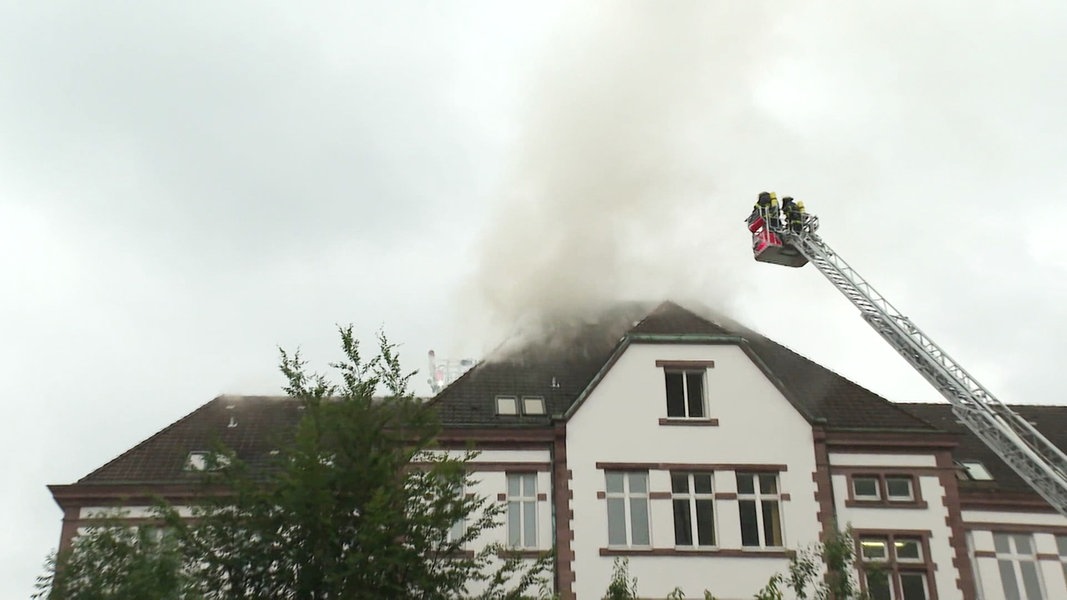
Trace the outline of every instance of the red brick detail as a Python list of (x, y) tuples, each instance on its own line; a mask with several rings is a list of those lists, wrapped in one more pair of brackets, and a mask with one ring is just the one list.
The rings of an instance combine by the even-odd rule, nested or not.
[(660, 418), (657, 423), (662, 426), (719, 426), (719, 419), (715, 418), (701, 419)]
[(834, 504), (832, 482), (830, 472), (830, 464), (825, 432), (820, 428), (813, 428), (815, 463), (815, 470), (812, 474), (812, 480), (815, 485), (814, 498), (818, 507), (817, 519), (821, 527), (820, 541), (824, 542), (830, 539), (835, 533), (837, 529), (836, 509)]
[(697, 557), (726, 557), (749, 558), (793, 558), (796, 553), (791, 550), (761, 550), (724, 549), (704, 550), (700, 549), (656, 548), (633, 549), (629, 548), (599, 548), (599, 556), (648, 556)]
[(64, 517), (62, 522), (61, 535), (58, 550), (62, 552), (69, 549), (74, 538), (76, 536), (79, 525), (81, 506), (69, 506), (64, 508)]
[[(566, 422), (559, 422), (554, 429), (552, 453), (553, 500), (556, 517), (555, 530), (556, 543), (555, 574), (555, 587), (559, 600), (576, 600), (574, 589), (575, 574), (573, 566), (575, 555), (572, 547), (573, 537), (572, 521), (574, 513), (571, 507), (573, 492), (568, 485), (573, 475), (567, 464)], [(566, 514), (566, 518), (560, 517)]]
[(977, 596), (973, 566), (969, 557), (965, 533), (962, 520), (962, 511), (957, 477), (955, 475), (955, 465), (950, 448), (936, 451), (936, 465), (942, 469), (939, 478), (944, 491), (943, 503), (947, 510), (946, 523), (950, 531), (949, 542), (955, 553), (952, 563), (957, 572), (956, 584), (964, 600), (975, 600)]

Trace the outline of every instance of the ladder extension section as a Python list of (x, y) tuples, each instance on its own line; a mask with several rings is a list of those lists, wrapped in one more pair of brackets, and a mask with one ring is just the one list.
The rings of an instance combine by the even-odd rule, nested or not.
[(1067, 456), (1027, 421), (998, 400), (906, 317), (893, 306), (813, 232), (819, 226), (816, 218), (809, 216), (801, 233), (778, 230), (784, 242), (794, 247), (819, 269), (824, 276), (861, 311), (863, 318), (917, 370), (952, 404), (954, 414), (1061, 514), (1067, 516)]

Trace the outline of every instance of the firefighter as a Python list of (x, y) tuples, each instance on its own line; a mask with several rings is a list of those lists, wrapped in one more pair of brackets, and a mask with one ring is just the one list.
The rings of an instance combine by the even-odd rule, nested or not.
[(772, 193), (764, 192), (759, 194), (758, 200), (755, 204), (752, 212), (746, 222), (751, 226), (758, 218), (763, 217), (766, 219), (768, 215), (768, 211), (771, 203)]
[(800, 233), (803, 227), (806, 215), (804, 204), (801, 200), (795, 203), (796, 221), (793, 231), (796, 233)]
[(772, 192), (769, 194), (770, 198), (770, 202), (766, 211), (768, 227), (773, 231), (779, 229), (781, 224), (780, 221), (780, 212), (777, 198), (775, 193)]
[(786, 224), (787, 228), (795, 233), (799, 233), (802, 223), (799, 208), (792, 197), (784, 197), (781, 208)]

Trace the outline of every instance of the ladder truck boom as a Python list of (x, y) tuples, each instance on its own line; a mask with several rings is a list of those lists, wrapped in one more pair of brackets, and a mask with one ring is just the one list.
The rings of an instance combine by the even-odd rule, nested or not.
[(1001, 402), (910, 320), (899, 311), (838, 255), (818, 234), (819, 219), (804, 212), (803, 205), (785, 198), (780, 209), (773, 194), (763, 193), (747, 221), (753, 237), (753, 251), (757, 261), (796, 267), (811, 262), (835, 287), (859, 309), (862, 317), (874, 329), (948, 400), (955, 414), (965, 425), (1061, 514), (1067, 516), (1067, 455), (1053, 444), (1030, 423)]

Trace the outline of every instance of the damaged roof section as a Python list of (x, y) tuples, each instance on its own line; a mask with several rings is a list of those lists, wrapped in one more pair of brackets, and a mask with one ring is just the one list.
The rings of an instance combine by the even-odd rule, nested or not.
[(569, 328), (560, 326), (552, 334), (507, 351), (493, 354), (436, 396), (433, 401), (446, 427), (543, 427), (550, 423), (549, 416), (496, 415), (495, 397), (502, 396), (545, 396), (549, 415), (562, 415), (597, 383), (599, 374), (631, 343), (656, 342), (739, 344), (783, 394), (809, 422), (839, 429), (860, 429), (936, 431), (935, 427), (861, 386), (752, 331), (735, 324), (719, 324), (702, 317), (672, 302), (665, 302), (649, 312), (648, 305), (626, 305), (598, 320), (587, 320)]
[[(739, 344), (808, 421), (831, 428), (927, 431), (940, 431), (922, 419), (925, 415), (910, 413), (856, 384), (766, 338), (734, 324), (717, 324), (668, 301), (654, 308), (638, 304), (623, 305), (596, 317), (550, 328), (545, 335), (503, 347), (454, 382), (432, 400), (444, 427), (459, 431), (474, 429), (546, 429), (588, 391), (630, 343), (662, 342)], [(210, 451), (223, 444), (254, 469), (268, 466), (271, 452), (291, 437), (301, 415), (299, 401), (285, 396), (219, 396), (78, 481), (78, 485), (189, 483), (200, 475), (185, 468), (191, 452)], [(498, 414), (497, 397), (514, 398), (514, 414)]]

